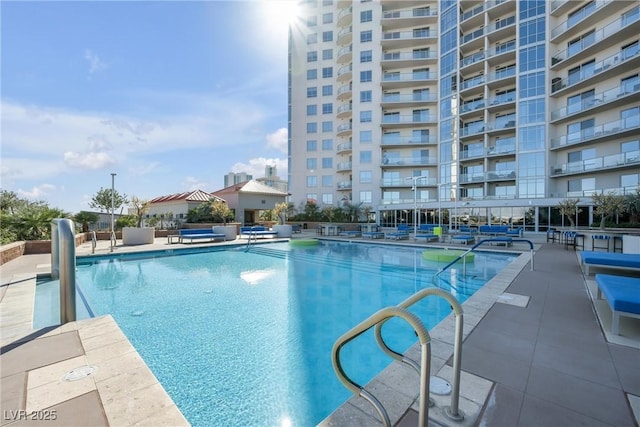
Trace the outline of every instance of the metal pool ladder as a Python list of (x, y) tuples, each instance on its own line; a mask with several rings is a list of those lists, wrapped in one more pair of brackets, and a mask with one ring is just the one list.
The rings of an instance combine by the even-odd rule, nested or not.
[[(426, 297), (433, 295), (441, 297), (448, 301), (454, 311), (456, 318), (453, 370), (453, 379), (451, 401), (451, 406), (445, 408), (444, 415), (454, 421), (461, 421), (465, 418), (459, 407), (459, 396), (461, 361), (463, 320), (462, 306), (454, 296), (438, 288), (426, 288), (416, 293), (396, 306), (383, 308), (342, 335), (335, 343), (332, 350), (332, 359), (334, 370), (338, 378), (344, 386), (356, 395), (362, 397), (373, 405), (385, 426), (390, 427), (391, 423), (387, 411), (376, 397), (349, 377), (343, 369), (340, 359), (340, 352), (344, 346), (373, 327), (378, 345), (385, 353), (394, 359), (408, 365), (418, 372), (420, 376), (419, 397), (419, 426), (427, 427), (429, 407), (433, 405), (429, 398), (429, 392), (431, 357), (431, 338), (426, 328), (420, 319), (413, 313), (408, 311), (409, 307)], [(387, 345), (382, 336), (382, 327), (384, 323), (394, 317), (401, 318), (412, 326), (418, 338), (421, 349), (420, 363), (413, 360), (393, 350)]]

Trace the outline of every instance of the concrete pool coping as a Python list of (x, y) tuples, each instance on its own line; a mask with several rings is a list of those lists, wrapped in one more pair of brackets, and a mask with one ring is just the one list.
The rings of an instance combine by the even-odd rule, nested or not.
[[(3, 285), (6, 289), (6, 293), (0, 302), (0, 312), (2, 316), (1, 328), (3, 351), (2, 400), (4, 408), (11, 409), (7, 395), (23, 393), (25, 384), (28, 392), (28, 366), (24, 366), (23, 376), (10, 375), (4, 376), (5, 358), (21, 347), (28, 350), (27, 345), (17, 345), (21, 343), (35, 343), (39, 340), (59, 340), (74, 341), (76, 335), (81, 347), (91, 347), (91, 336), (77, 331), (96, 329), (91, 321), (104, 322), (104, 326), (111, 324), (118, 329), (105, 326), (110, 331), (98, 339), (94, 336), (94, 346), (99, 342), (100, 347), (123, 343), (125, 339), (110, 315), (62, 326), (36, 337), (32, 335), (31, 324), (33, 306), (33, 294), (24, 290), (22, 295), (15, 294), (13, 289), (24, 288), (32, 281), (32, 287), (35, 292), (35, 273), (47, 273), (50, 268), (50, 255), (41, 256), (29, 255), (20, 258), (25, 258), (21, 272), (9, 273), (11, 277), (7, 283), (5, 274), (6, 268), (2, 268), (3, 278)], [(483, 287), (487, 291), (478, 293), (464, 304), (465, 314), (464, 337), (468, 336), (487, 311), (497, 302), (520, 304), (519, 295), (508, 295), (503, 292), (511, 282), (527, 264), (529, 256), (527, 251)], [(398, 400), (393, 407), (394, 419), (398, 419), (413, 402), (411, 392), (404, 388), (402, 384), (417, 383), (417, 374), (405, 367), (394, 362), (378, 377), (371, 382), (372, 391), (388, 391), (389, 401)], [(128, 405), (136, 409), (136, 413), (145, 413), (144, 408), (152, 407), (154, 412), (162, 415), (151, 424), (159, 425), (188, 425), (182, 414), (173, 412), (167, 408), (175, 407), (159, 384), (156, 386), (151, 377), (155, 378), (144, 364), (148, 372), (140, 375), (145, 378), (140, 384), (148, 384), (147, 391), (142, 398), (127, 398)], [(65, 400), (57, 406), (60, 415), (75, 413), (67, 409), (75, 403), (87, 409), (83, 412), (93, 412), (98, 415), (103, 414), (102, 423), (90, 423), (94, 425), (119, 425), (150, 424), (151, 422), (115, 419), (107, 413), (109, 404), (104, 404), (107, 398), (100, 393), (100, 387), (96, 386), (96, 390), (91, 390), (74, 398)], [(444, 363), (453, 350), (453, 319), (447, 318), (432, 330), (433, 348), (432, 372), (447, 379), (451, 377), (450, 367)], [(492, 383), (477, 376), (462, 372), (462, 397), (460, 407), (468, 415), (464, 423), (454, 425), (470, 425), (476, 409), (481, 410)], [(352, 425), (356, 424), (367, 425), (377, 421), (377, 416), (366, 402), (352, 398), (322, 423), (326, 425)], [(207, 244), (172, 245), (168, 246), (165, 239), (157, 239), (155, 244), (142, 247), (115, 247), (115, 253), (137, 252), (182, 247), (212, 246)], [(436, 407), (430, 411), (430, 416), (434, 418), (441, 407), (448, 404), (449, 396), (436, 399)], [(88, 425), (87, 421), (77, 420), (70, 415), (65, 415), (70, 417), (63, 425)], [(110, 252), (108, 242), (96, 248), (96, 254), (105, 254)], [(78, 254), (90, 254), (91, 248), (86, 244), (78, 248)], [(27, 320), (17, 312), (30, 307), (31, 312)], [(57, 381), (52, 381), (41, 385), (53, 387), (51, 394), (56, 394)], [(131, 392), (138, 386), (127, 383), (122, 390)], [(120, 375), (126, 373), (129, 365), (125, 364), (119, 367), (114, 366), (115, 370), (123, 370)], [(35, 266), (28, 266), (30, 257), (36, 257)], [(72, 360), (80, 355), (75, 354), (62, 360)], [(137, 353), (126, 340), (129, 347), (128, 353)], [(13, 421), (3, 419), (2, 426)], [(83, 362), (94, 363), (87, 359), (76, 359)], [(349, 415), (347, 409), (356, 411)], [(10, 352), (3, 350), (13, 346)], [(89, 342), (84, 343), (83, 334)], [(512, 247), (507, 252), (515, 252)], [(346, 418), (338, 418), (342, 413)], [(98, 365), (98, 374), (102, 371)], [(444, 421), (443, 424), (455, 424)], [(86, 403), (93, 402), (93, 406)]]

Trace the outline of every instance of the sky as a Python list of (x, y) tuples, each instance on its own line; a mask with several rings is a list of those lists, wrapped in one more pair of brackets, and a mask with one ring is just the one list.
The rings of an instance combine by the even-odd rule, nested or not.
[(292, 0), (164, 1), (1, 1), (0, 6), (1, 65), (0, 156), (0, 188), (17, 193), (18, 197), (40, 202), (73, 213), (88, 209), (92, 197), (102, 188), (114, 186), (117, 192), (147, 200), (160, 196), (199, 189), (210, 192), (222, 189), (227, 172), (247, 172), (255, 178), (264, 177), (264, 165), (276, 165), (279, 177), (287, 178), (287, 16)]

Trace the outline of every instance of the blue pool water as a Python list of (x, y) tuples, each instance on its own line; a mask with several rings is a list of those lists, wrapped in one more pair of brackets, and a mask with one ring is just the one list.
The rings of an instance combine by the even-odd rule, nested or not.
[[(445, 264), (423, 260), (420, 249), (396, 246), (323, 242), (315, 248), (292, 248), (286, 243), (255, 245), (248, 253), (242, 248), (212, 250), (177, 256), (155, 256), (143, 255), (78, 259), (77, 283), (83, 294), (78, 300), (80, 318), (90, 315), (81, 303), (85, 299), (94, 315), (111, 314), (188, 420), (193, 426), (273, 426), (280, 425), (309, 426), (317, 424), (350, 396), (336, 378), (331, 365), (331, 348), (336, 339), (350, 328), (381, 308), (399, 303), (420, 289), (432, 286), (432, 275)], [(467, 263), (466, 277), (460, 274), (461, 265), (446, 272), (445, 283), (454, 283), (460, 303), (514, 259), (516, 255), (478, 252), (473, 263)], [(391, 362), (377, 347), (372, 334), (365, 334), (348, 345), (342, 353), (345, 370), (357, 381), (364, 384)], [(41, 327), (57, 323), (57, 282), (47, 282), (37, 286), (35, 327)], [(421, 302), (413, 308), (429, 329), (451, 312), (445, 300), (434, 297)], [(414, 332), (398, 321), (389, 321), (383, 332), (395, 349), (403, 351), (416, 341)]]

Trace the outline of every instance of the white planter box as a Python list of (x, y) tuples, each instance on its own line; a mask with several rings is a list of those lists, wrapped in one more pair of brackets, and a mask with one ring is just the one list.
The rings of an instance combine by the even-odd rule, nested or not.
[(288, 224), (284, 224), (286, 225), (275, 225), (271, 228), (278, 233), (277, 236), (283, 238), (291, 238), (293, 233), (292, 225)]
[(213, 226), (212, 228), (212, 232), (218, 234), (225, 234), (225, 241), (232, 241), (236, 239), (237, 235), (237, 227), (234, 225), (225, 225), (227, 226), (221, 225), (223, 226)]
[(630, 235), (623, 235), (623, 253), (640, 254), (640, 236)]
[(133, 227), (123, 227), (122, 233), (123, 245), (133, 245), (150, 244), (154, 243), (155, 229), (151, 227), (145, 227), (141, 228)]

